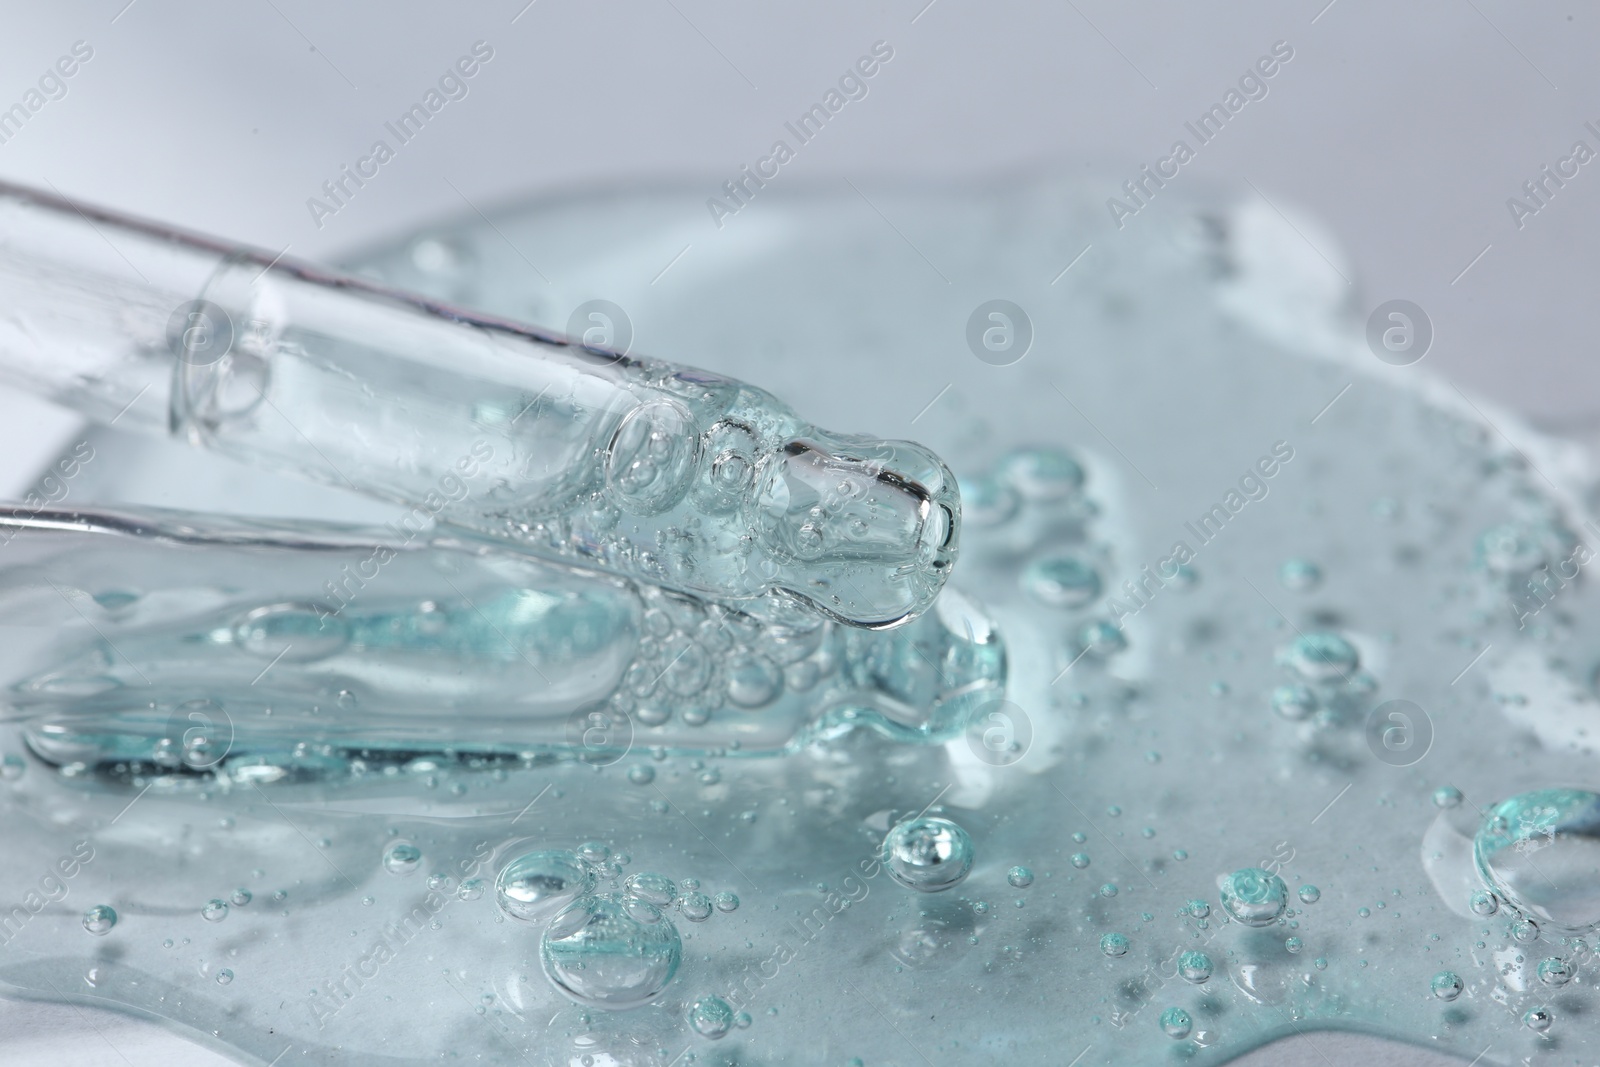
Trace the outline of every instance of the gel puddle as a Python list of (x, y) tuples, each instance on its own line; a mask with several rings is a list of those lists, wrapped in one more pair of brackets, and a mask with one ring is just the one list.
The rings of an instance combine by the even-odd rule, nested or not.
[[(360, 782), (223, 783), (174, 791), (31, 762), (13, 725), (0, 786), (9, 831), (0, 980), (11, 994), (123, 1006), (253, 1062), (627, 1064), (1219, 1064), (1277, 1037), (1326, 1029), (1361, 1030), (1491, 1063), (1590, 1063), (1600, 1055), (1594, 980), (1600, 828), (1593, 678), (1600, 604), (1581, 567), (1595, 538), (1576, 454), (1368, 352), (1343, 286), (1264, 210), (1216, 200), (1158, 203), (1110, 240), (1093, 192), (1019, 181), (986, 191), (875, 192), (873, 200), (950, 280), (941, 281), (857, 198), (780, 191), (652, 288), (698, 201), (686, 191), (578, 197), (422, 235), (361, 261), (387, 280), (555, 326), (596, 295), (624, 306), (651, 352), (757, 380), (821, 422), (919, 438), (963, 478), (963, 558), (951, 582), (993, 615), (1011, 664), (1007, 691), (946, 744), (909, 744), (870, 730), (838, 730), (784, 756), (633, 750), (613, 763), (473, 764), (446, 751)], [(83, 501), (128, 503), (140, 485), (205, 484), (206, 458), (134, 448), (80, 480)], [(1000, 292), (1028, 311), (1033, 347), (1010, 367), (977, 360), (962, 340), (966, 314)], [(239, 489), (237, 507), (277, 498), (289, 515), (320, 499), (262, 479)], [(555, 287), (538, 284), (509, 243), (534, 249)], [(1058, 286), (1049, 281), (1089, 243), (1094, 248)]]

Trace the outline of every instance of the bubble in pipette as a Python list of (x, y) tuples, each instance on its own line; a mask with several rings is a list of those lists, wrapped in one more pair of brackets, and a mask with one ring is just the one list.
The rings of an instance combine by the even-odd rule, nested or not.
[(744, 654), (733, 657), (726, 666), (728, 700), (741, 708), (757, 708), (771, 702), (779, 693), (783, 684), (783, 676), (778, 667), (766, 658), (756, 654)]
[(234, 638), (239, 648), (257, 657), (291, 663), (308, 663), (327, 658), (343, 650), (351, 640), (348, 623), (332, 608), (316, 603), (289, 602), (261, 606), (246, 613), (234, 626)]
[(960, 883), (970, 871), (974, 860), (973, 842), (965, 830), (954, 822), (941, 817), (925, 816), (902, 822), (891, 828), (880, 847), (881, 859), (894, 880), (906, 887), (924, 892), (944, 891)]

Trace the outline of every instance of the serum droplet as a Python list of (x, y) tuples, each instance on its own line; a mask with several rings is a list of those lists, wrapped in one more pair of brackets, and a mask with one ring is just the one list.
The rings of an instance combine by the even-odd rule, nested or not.
[(1258, 868), (1243, 868), (1224, 878), (1221, 888), (1221, 901), (1225, 909), (1234, 920), (1251, 927), (1264, 927), (1277, 921), (1283, 914), (1287, 905), (1287, 888), (1281, 877)]
[(107, 905), (94, 905), (84, 915), (82, 921), (84, 929), (95, 936), (103, 936), (109, 933), (116, 924), (117, 920), (117, 915), (114, 909)]
[(923, 892), (940, 892), (959, 884), (970, 872), (974, 859), (973, 843), (965, 830), (952, 821), (939, 817), (922, 817), (905, 821), (891, 828), (880, 849), (882, 861), (895, 881), (906, 887)]

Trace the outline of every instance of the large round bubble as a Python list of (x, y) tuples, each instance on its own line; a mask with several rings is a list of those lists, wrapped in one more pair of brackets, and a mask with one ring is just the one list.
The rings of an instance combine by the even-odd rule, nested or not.
[(1535, 922), (1569, 933), (1583, 933), (1600, 926), (1600, 793), (1573, 789), (1545, 789), (1508, 798), (1489, 810), (1473, 844), (1478, 873), (1501, 899)]
[(568, 905), (546, 926), (541, 943), (541, 959), (546, 975), (559, 990), (580, 1005), (609, 1010), (624, 1010), (650, 1003), (662, 993), (678, 969), (682, 953), (680, 936), (673, 923), (644, 901), (625, 901), (609, 896), (585, 896)]

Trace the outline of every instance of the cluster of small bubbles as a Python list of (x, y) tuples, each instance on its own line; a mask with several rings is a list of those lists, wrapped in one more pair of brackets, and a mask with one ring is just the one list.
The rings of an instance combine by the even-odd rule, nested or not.
[(247, 905), (252, 901), (253, 897), (250, 891), (244, 888), (235, 889), (229, 898), (232, 905), (241, 907)]
[(1273, 711), (1282, 718), (1291, 721), (1302, 721), (1312, 714), (1318, 709), (1318, 702), (1314, 693), (1305, 685), (1297, 683), (1277, 686), (1270, 697)]
[(203, 906), (201, 914), (204, 919), (209, 922), (220, 922), (227, 918), (229, 911), (228, 903), (220, 899), (212, 899)]
[(1283, 563), (1279, 570), (1279, 581), (1284, 588), (1296, 592), (1312, 591), (1320, 585), (1323, 575), (1320, 567), (1314, 562), (1299, 558), (1293, 558)]
[(395, 843), (383, 855), (383, 868), (390, 873), (397, 875), (407, 875), (413, 873), (420, 864), (423, 855), (418, 847), (408, 843)]
[(1247, 926), (1262, 927), (1272, 924), (1282, 917), (1287, 907), (1287, 888), (1282, 878), (1259, 868), (1244, 868), (1234, 872), (1223, 879), (1220, 891), (1222, 905), (1233, 919)]
[(1174, 1006), (1168, 1008), (1162, 1012), (1159, 1022), (1162, 1029), (1171, 1039), (1180, 1040), (1189, 1037), (1192, 1031), (1192, 1019), (1189, 1013), (1182, 1008)]
[(1116, 932), (1108, 932), (1100, 938), (1100, 948), (1107, 957), (1118, 958), (1124, 956), (1129, 950), (1130, 942), (1126, 935)]
[(1499, 910), (1499, 900), (1493, 892), (1486, 890), (1476, 890), (1469, 896), (1469, 908), (1475, 914), (1482, 917), (1493, 916)]
[(457, 897), (463, 901), (477, 900), (483, 896), (486, 888), (485, 880), (478, 878), (472, 878), (462, 882), (457, 890)]
[(1206, 953), (1194, 949), (1181, 954), (1178, 961), (1179, 974), (1184, 980), (1197, 985), (1207, 983), (1214, 973), (1214, 964)]
[(1532, 1008), (1522, 1016), (1522, 1023), (1529, 1029), (1539, 1033), (1546, 1033), (1550, 1028), (1553, 1021), (1553, 1014), (1546, 1008)]
[(1547, 985), (1558, 986), (1565, 985), (1575, 977), (1576, 969), (1569, 961), (1559, 957), (1548, 957), (1540, 962), (1537, 969), (1537, 973), (1540, 981)]
[(1314, 683), (1324, 683), (1349, 677), (1360, 665), (1358, 650), (1345, 637), (1325, 631), (1299, 635), (1284, 655), (1285, 663), (1306, 681)]
[(715, 907), (723, 913), (730, 913), (738, 909), (740, 901), (737, 895), (727, 890), (716, 894), (713, 899)]
[(1449, 971), (1442, 971), (1435, 975), (1431, 982), (1432, 993), (1436, 998), (1446, 1001), (1453, 1001), (1460, 996), (1464, 988), (1464, 982), (1456, 973)]
[(736, 1021), (734, 1011), (726, 1001), (717, 996), (710, 996), (694, 1001), (689, 1010), (688, 1018), (695, 1031), (702, 1036), (712, 1040), (719, 1040), (728, 1033)]
[(502, 868), (496, 879), (496, 899), (501, 910), (510, 917), (529, 922), (541, 922), (572, 902), (592, 892), (596, 882), (596, 872), (571, 852), (556, 850), (531, 852), (513, 859)]
[(1440, 809), (1450, 809), (1458, 807), (1463, 801), (1464, 797), (1463, 793), (1455, 787), (1446, 785), (1438, 788), (1432, 794), (1433, 803)]
[(1032, 884), (1034, 880), (1033, 872), (1025, 866), (1014, 866), (1008, 871), (1007, 878), (1009, 884), (1015, 888), (1026, 888)]
[(234, 978), (234, 974), (231, 969), (224, 968), (218, 971), (215, 976), (215, 979), (218, 984), (225, 985), (230, 984)]
[(1291, 954), (1297, 954), (1303, 949), (1303, 942), (1301, 938), (1297, 936), (1289, 936), (1285, 942), (1285, 950)]
[[(655, 922), (642, 922), (615, 897), (587, 895), (572, 901), (552, 918), (542, 934), (540, 954), (545, 974), (560, 991), (581, 1005), (609, 1010), (626, 1010), (654, 1001), (669, 983), (681, 963), (681, 940), (673, 922), (658, 915)], [(635, 909), (647, 909), (652, 906), (636, 900)]]
[(1065, 555), (1050, 555), (1034, 561), (1023, 571), (1021, 579), (1023, 589), (1035, 600), (1046, 606), (1073, 609), (1085, 607), (1095, 601), (1102, 593), (1102, 581), (1095, 569), (1076, 557)]
[(1305, 884), (1300, 887), (1297, 892), (1297, 896), (1301, 902), (1308, 905), (1316, 903), (1320, 899), (1321, 893), (1320, 889), (1314, 884)]
[(676, 900), (678, 891), (676, 884), (670, 879), (662, 875), (645, 872), (640, 872), (628, 876), (624, 883), (624, 892), (628, 897), (644, 901), (657, 907), (665, 907), (670, 905)]
[(83, 917), (82, 922), (84, 929), (90, 933), (99, 936), (103, 936), (109, 933), (116, 924), (117, 920), (117, 915), (114, 909), (107, 905), (95, 905), (87, 910)]
[(966, 878), (974, 862), (974, 848), (971, 838), (962, 827), (950, 820), (935, 816), (923, 816), (899, 823), (890, 829), (880, 848), (881, 859), (893, 879), (903, 886), (923, 892), (936, 892), (949, 889)]
[(1085, 853), (1079, 852), (1072, 855), (1070, 859), (1072, 866), (1078, 869), (1083, 869), (1088, 867), (1091, 862), (1090, 857)]
[(653, 782), (655, 778), (655, 769), (647, 764), (635, 764), (627, 770), (627, 779), (635, 785), (647, 785)]

